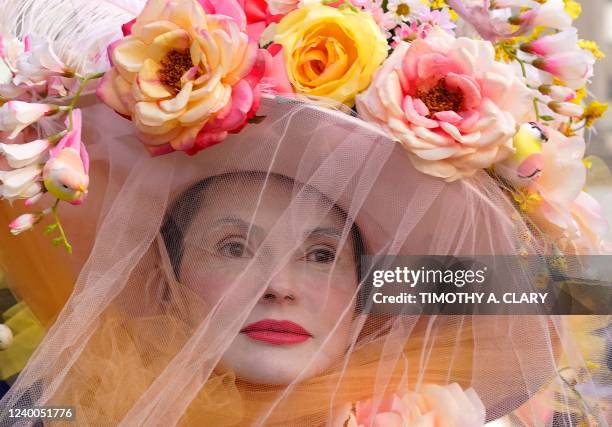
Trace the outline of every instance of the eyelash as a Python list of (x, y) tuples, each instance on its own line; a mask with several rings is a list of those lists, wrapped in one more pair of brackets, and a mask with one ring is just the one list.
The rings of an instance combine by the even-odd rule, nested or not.
[[(244, 240), (243, 236), (230, 236), (220, 241), (216, 246), (217, 252), (226, 257), (231, 258), (246, 258), (252, 256), (252, 254)], [(231, 252), (232, 248), (231, 245), (241, 244), (242, 253), (238, 256), (234, 254), (225, 252), (226, 250)]]
[[(332, 247), (326, 245), (324, 246), (319, 246), (305, 254), (304, 259), (309, 262), (313, 262), (327, 264), (333, 263), (336, 259), (336, 249)], [(322, 261), (314, 259), (309, 259), (309, 256), (315, 254), (320, 253), (325, 252), (328, 259)]]
[[(217, 244), (217, 252), (226, 257), (231, 258), (245, 258), (250, 257), (253, 255), (246, 244), (245, 244), (243, 236), (229, 236)], [(336, 259), (336, 248), (325, 245), (323, 246), (319, 246), (307, 252), (301, 259), (310, 262), (326, 264), (333, 263)], [(237, 247), (231, 245), (238, 245), (236, 244), (242, 245), (240, 249), (242, 251), (240, 255), (230, 252)], [(316, 256), (323, 253), (325, 258), (317, 260)]]

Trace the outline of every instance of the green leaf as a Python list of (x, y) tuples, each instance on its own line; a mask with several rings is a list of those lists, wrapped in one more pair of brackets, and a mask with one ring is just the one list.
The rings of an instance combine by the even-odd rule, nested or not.
[(554, 119), (553, 117), (548, 115), (543, 115), (545, 116), (540, 116), (540, 119), (544, 121), (553, 121)]
[(46, 227), (45, 232), (44, 230), (44, 235), (48, 235), (47, 236), (53, 233), (53, 231), (58, 227), (57, 222)]
[(64, 241), (63, 237), (57, 237), (52, 240), (52, 244), (55, 246), (59, 246), (60, 243)]

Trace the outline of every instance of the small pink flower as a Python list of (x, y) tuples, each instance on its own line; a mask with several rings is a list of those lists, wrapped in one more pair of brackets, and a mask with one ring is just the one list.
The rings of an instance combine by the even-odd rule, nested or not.
[(422, 36), (418, 25), (416, 22), (412, 22), (410, 25), (403, 23), (396, 27), (394, 31), (395, 34), (393, 38), (392, 47), (395, 48), (402, 42), (410, 42)]
[(580, 49), (573, 49), (568, 51), (556, 53), (546, 57), (536, 59), (531, 63), (537, 68), (547, 72), (561, 79), (569, 87), (573, 89), (578, 89), (584, 87), (588, 80), (593, 74), (593, 67), (595, 60), (591, 53)]
[(553, 101), (547, 104), (550, 109), (556, 113), (568, 117), (577, 118), (582, 116), (584, 112), (584, 108), (582, 105), (569, 102), (563, 102)]
[(531, 42), (521, 45), (520, 49), (528, 53), (544, 57), (550, 55), (566, 51), (570, 48), (578, 46), (578, 40), (577, 31), (574, 27), (554, 34), (541, 37)]
[(576, 98), (576, 92), (572, 89), (567, 87), (555, 85), (541, 85), (538, 89), (541, 93), (550, 97), (556, 101), (563, 102), (567, 102), (572, 100)]
[(493, 46), (490, 42), (465, 38), (456, 38), (439, 28), (434, 28), (427, 38), (400, 44), (377, 73), (372, 84), (357, 100), (357, 110), (364, 119), (378, 125), (399, 141), (408, 152), (415, 167), (422, 172), (451, 181), (473, 174), (508, 156), (512, 151), (512, 138), (516, 131), (517, 124), (523, 121), (529, 113), (532, 94), (522, 81), (517, 78), (509, 65), (496, 62)]
[(42, 218), (42, 214), (35, 214), (27, 213), (21, 215), (13, 220), (9, 225), (10, 232), (14, 235), (17, 235), (27, 230), (32, 229), (35, 224)]
[(565, 4), (563, 0), (549, 0), (544, 3), (525, 12), (515, 16), (510, 19), (511, 24), (520, 25), (526, 29), (529, 29), (540, 26), (562, 30), (570, 28), (572, 24), (572, 19), (565, 11)]
[(456, 26), (456, 25), (452, 20), (449, 9), (445, 8), (437, 10), (432, 10), (426, 6), (422, 5), (415, 10), (415, 16), (419, 21), (422, 28), (427, 27), (431, 28), (435, 27), (439, 27), (452, 34)]
[(37, 121), (46, 115), (49, 115), (57, 111), (58, 107), (45, 104), (30, 103), (21, 101), (9, 101), (0, 107), (0, 130), (10, 132), (9, 139), (13, 139), (24, 129)]

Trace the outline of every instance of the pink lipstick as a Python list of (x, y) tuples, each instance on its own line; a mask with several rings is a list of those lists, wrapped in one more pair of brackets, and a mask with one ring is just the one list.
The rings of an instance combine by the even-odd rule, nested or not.
[(240, 332), (252, 339), (275, 345), (283, 345), (298, 344), (304, 342), (313, 336), (303, 327), (293, 322), (284, 320), (265, 319), (260, 321), (250, 324), (243, 328)]

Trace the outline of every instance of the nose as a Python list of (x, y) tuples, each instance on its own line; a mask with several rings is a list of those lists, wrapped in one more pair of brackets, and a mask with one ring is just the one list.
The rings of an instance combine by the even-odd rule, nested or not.
[(275, 276), (271, 278), (267, 288), (262, 297), (263, 302), (281, 304), (294, 304), (299, 302), (300, 297), (296, 286), (295, 285), (295, 278), (289, 268), (285, 267), (281, 271), (277, 272)]

